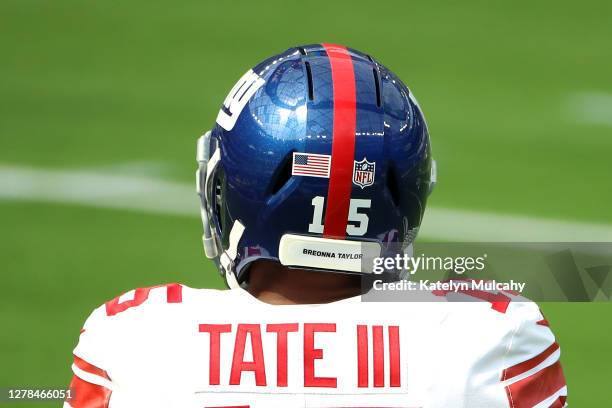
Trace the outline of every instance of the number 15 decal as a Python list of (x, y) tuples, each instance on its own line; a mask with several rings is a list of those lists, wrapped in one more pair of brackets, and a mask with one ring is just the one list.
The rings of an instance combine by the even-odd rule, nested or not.
[[(371, 206), (371, 199), (351, 199), (350, 204), (348, 218), (349, 224), (347, 224), (346, 233), (353, 236), (362, 236), (366, 234), (369, 221), (368, 215), (359, 211), (359, 209), (369, 209)], [(309, 226), (308, 231), (312, 233), (323, 233), (323, 214), (325, 199), (323, 196), (317, 196), (312, 199), (312, 204), (314, 208), (313, 219)]]

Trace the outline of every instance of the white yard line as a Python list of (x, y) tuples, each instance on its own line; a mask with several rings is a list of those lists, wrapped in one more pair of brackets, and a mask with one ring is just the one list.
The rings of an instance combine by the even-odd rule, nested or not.
[(419, 236), (439, 240), (447, 240), (453, 242), (469, 241), (482, 242), (612, 242), (612, 225), (599, 224), (539, 218), (519, 215), (501, 214), (451, 209), (435, 208), (428, 208)]
[(199, 212), (197, 197), (195, 190), (195, 180), (193, 185), (173, 182), (147, 176), (129, 175), (121, 175), (111, 172), (54, 170), (24, 167), (0, 165), (0, 199), (66, 203), (105, 208), (112, 208), (173, 215), (197, 216)]
[[(123, 209), (142, 212), (195, 217), (199, 215), (198, 200), (195, 190), (195, 185), (173, 182), (147, 176), (125, 176), (106, 172), (54, 170), (15, 166), (0, 165), (0, 200), (12, 200), (75, 204), (103, 208)], [(537, 218), (533, 217), (439, 208), (428, 208), (420, 236), (430, 239), (451, 241), (554, 242), (603, 242), (612, 241), (612, 225), (607, 225)]]
[(567, 112), (572, 120), (582, 123), (612, 126), (612, 93), (600, 92), (582, 92), (573, 94), (568, 98), (566, 106)]

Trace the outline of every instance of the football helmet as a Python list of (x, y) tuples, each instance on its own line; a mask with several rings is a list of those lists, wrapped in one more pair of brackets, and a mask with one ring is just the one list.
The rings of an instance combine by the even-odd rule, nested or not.
[(248, 266), (254, 261), (265, 259), (277, 261), (289, 267), (347, 273), (372, 273), (363, 261), (364, 256), (392, 256), (399, 251), (406, 251), (415, 238), (423, 216), (428, 196), (435, 182), (435, 165), (431, 157), (428, 130), (421, 108), (410, 91), (392, 72), (368, 55), (340, 45), (318, 44), (291, 48), (262, 62), (244, 74), (231, 90), (222, 105), (213, 128), (198, 140), (197, 159), (197, 186), (200, 197), (206, 256), (213, 259), (230, 287), (248, 284)]

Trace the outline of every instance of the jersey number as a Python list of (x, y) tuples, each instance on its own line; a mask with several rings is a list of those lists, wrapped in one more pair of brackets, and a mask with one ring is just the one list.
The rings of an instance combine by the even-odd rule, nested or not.
[(112, 316), (122, 312), (130, 308), (138, 306), (145, 302), (148, 298), (151, 290), (156, 288), (165, 287), (166, 289), (166, 301), (169, 303), (182, 303), (182, 286), (176, 282), (171, 284), (161, 285), (144, 288), (138, 288), (134, 290), (134, 295), (133, 299), (120, 301), (120, 296), (109, 301), (105, 304), (107, 316)]
[[(346, 234), (354, 236), (362, 236), (366, 234), (369, 222), (369, 218), (367, 214), (358, 212), (360, 208), (369, 209), (371, 206), (371, 200), (367, 199), (351, 199), (350, 202), (348, 218), (349, 223), (346, 228)], [(323, 214), (325, 199), (323, 196), (315, 196), (311, 202), (314, 208), (313, 219), (309, 226), (308, 231), (312, 233), (317, 233), (322, 234), (324, 229), (323, 222)]]

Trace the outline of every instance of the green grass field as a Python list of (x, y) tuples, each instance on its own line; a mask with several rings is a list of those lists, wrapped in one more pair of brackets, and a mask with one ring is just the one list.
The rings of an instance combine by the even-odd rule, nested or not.
[[(264, 58), (299, 43), (338, 42), (370, 53), (402, 77), (416, 94), (427, 115), (439, 168), (439, 183), (430, 202), (431, 206), (611, 225), (612, 123), (584, 118), (584, 112), (574, 108), (579, 95), (612, 94), (611, 2), (600, 1), (489, 2), (485, 1), (453, 2), (277, 1), (261, 2), (235, 1), (131, 2), (3, 0), (0, 4), (0, 165), (71, 170), (149, 171), (168, 180), (192, 184), (196, 137), (213, 124), (219, 105), (232, 85), (248, 68)], [(84, 319), (94, 307), (126, 290), (175, 280), (196, 287), (222, 287), (222, 283), (201, 250), (198, 218), (95, 208), (68, 204), (0, 199), (0, 386), (27, 385), (64, 386), (70, 379), (71, 352)], [(542, 304), (560, 342), (572, 407), (602, 407), (610, 405), (609, 386), (612, 379), (612, 304)]]

